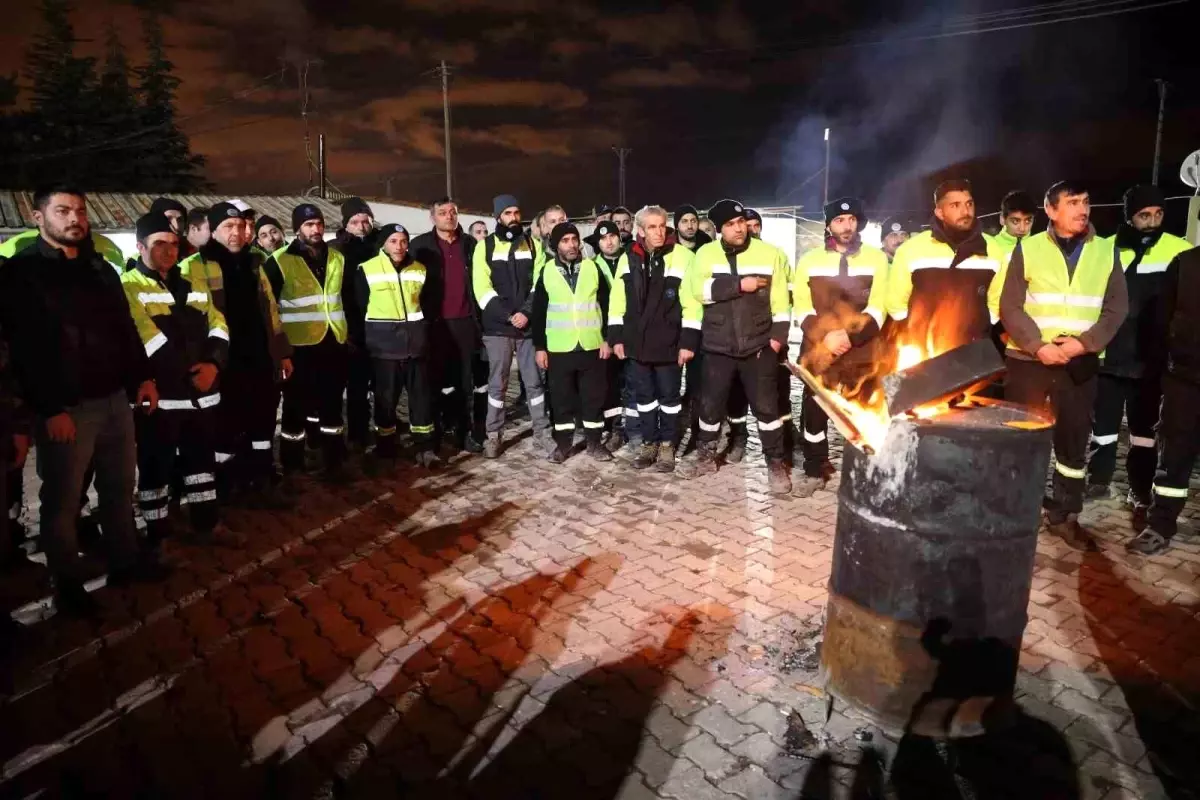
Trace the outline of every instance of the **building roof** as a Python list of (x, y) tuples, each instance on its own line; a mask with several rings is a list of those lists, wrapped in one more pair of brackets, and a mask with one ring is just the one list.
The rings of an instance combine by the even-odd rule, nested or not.
[[(97, 192), (86, 195), (91, 228), (97, 232), (132, 231), (138, 218), (148, 212), (151, 202), (160, 195), (177, 200), (189, 209), (200, 207), (208, 208), (231, 197), (206, 194), (177, 194), (153, 195), (134, 193), (115, 193)], [(328, 223), (335, 226), (341, 220), (340, 204), (317, 197), (242, 195), (241, 199), (258, 212), (260, 216), (265, 214), (276, 218), (286, 227), (290, 224), (292, 209), (302, 203), (312, 203), (322, 210)], [(0, 230), (15, 231), (36, 227), (32, 218), (32, 191), (0, 190)]]

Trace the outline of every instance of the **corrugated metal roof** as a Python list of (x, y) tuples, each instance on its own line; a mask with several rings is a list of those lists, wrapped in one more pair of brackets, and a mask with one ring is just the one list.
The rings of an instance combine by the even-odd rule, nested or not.
[[(147, 213), (155, 196), (131, 193), (112, 193), (96, 192), (87, 195), (89, 215), (92, 229), (99, 232), (132, 231), (137, 218)], [(261, 214), (275, 217), (286, 227), (290, 225), (291, 213), (294, 207), (306, 202), (316, 204), (325, 215), (328, 224), (337, 227), (340, 222), (340, 204), (314, 197), (242, 195), (241, 199)], [(15, 231), (35, 227), (32, 217), (32, 192), (26, 191), (0, 190), (0, 230)], [(190, 194), (169, 194), (162, 195), (179, 201), (187, 208), (208, 207), (231, 198), (227, 196)]]

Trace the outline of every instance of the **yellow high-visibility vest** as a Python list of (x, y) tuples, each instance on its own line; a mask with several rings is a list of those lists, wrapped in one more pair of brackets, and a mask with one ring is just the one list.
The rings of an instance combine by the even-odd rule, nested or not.
[(308, 346), (317, 344), (323, 340), (327, 332), (331, 329), (338, 343), (346, 342), (348, 329), (341, 297), (344, 263), (343, 254), (329, 247), (327, 254), (325, 285), (320, 284), (302, 257), (288, 252), (277, 253), (276, 260), (284, 277), (279, 299), (280, 318), (289, 342), (295, 346)]

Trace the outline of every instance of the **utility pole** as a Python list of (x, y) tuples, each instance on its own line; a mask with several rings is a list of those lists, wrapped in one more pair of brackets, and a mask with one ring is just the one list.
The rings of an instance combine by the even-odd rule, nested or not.
[(326, 157), (325, 136), (323, 132), (318, 135), (318, 165), (319, 187), (318, 196), (323, 199), (327, 197), (326, 166)]
[(1165, 103), (1168, 84), (1164, 79), (1156, 79), (1159, 97), (1159, 104), (1152, 176), (1152, 184), (1157, 186), (1158, 182), (1162, 140), (1165, 114)]
[(823, 205), (827, 205), (829, 201), (830, 163), (830, 127), (824, 128), (825, 154), (824, 179), (823, 201)]
[(626, 205), (626, 158), (632, 152), (632, 148), (620, 147), (613, 147), (612, 150), (617, 154), (619, 161), (619, 181), (618, 204), (622, 206)]
[(448, 91), (448, 84), (450, 69), (443, 59), (437, 70), (441, 78), (443, 98), (445, 166), (446, 174), (446, 197), (453, 197), (452, 186), (451, 126), (451, 116)]

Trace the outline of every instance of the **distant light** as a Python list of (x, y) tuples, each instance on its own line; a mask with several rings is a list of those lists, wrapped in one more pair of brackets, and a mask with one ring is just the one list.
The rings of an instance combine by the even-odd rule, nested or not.
[(830, 128), (826, 127), (824, 130), (824, 141), (829, 142)]

